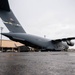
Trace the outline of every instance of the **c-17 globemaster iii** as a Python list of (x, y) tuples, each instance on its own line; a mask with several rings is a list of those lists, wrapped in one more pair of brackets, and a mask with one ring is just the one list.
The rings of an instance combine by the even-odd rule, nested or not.
[(8, 29), (10, 32), (8, 33), (0, 33), (3, 35), (14, 41), (15, 41), (25, 44), (27, 46), (33, 47), (36, 48), (43, 50), (56, 50), (54, 51), (59, 50), (66, 50), (70, 47), (68, 46), (74, 46), (74, 43), (70, 41), (75, 39), (75, 37), (66, 38), (51, 40), (46, 38), (35, 36), (36, 35), (27, 34), (22, 27), (14, 15), (11, 9), (10, 8), (8, 1), (9, 0), (1, 0), (0, 3), (0, 17), (5, 25)]

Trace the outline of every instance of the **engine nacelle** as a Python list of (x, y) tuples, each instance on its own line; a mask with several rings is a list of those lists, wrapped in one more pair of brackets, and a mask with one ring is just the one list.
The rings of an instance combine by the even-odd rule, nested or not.
[(74, 46), (74, 43), (69, 40), (67, 41), (66, 41), (69, 46)]

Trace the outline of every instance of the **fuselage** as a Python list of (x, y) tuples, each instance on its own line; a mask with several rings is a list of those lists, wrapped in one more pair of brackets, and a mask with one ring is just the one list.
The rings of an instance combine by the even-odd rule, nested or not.
[(48, 39), (41, 37), (36, 36), (24, 33), (1, 33), (4, 35), (11, 39), (11, 40), (20, 42), (26, 45), (26, 46), (30, 46), (36, 48), (46, 49), (53, 50), (61, 50), (68, 49), (68, 46), (66, 42), (53, 43), (50, 39)]

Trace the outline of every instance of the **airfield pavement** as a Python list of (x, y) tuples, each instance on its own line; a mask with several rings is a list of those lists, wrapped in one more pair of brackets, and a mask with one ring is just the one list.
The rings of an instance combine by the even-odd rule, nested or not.
[(0, 75), (75, 75), (75, 52), (32, 52), (16, 53), (12, 53), (8, 52), (10, 53), (0, 53)]

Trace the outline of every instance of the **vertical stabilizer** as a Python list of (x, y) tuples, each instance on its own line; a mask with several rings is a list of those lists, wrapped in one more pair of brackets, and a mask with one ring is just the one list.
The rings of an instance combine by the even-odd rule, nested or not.
[(8, 29), (10, 32), (17, 33), (25, 33), (24, 29), (22, 27), (14, 15), (9, 6), (8, 0), (0, 0), (0, 17), (5, 25)]

